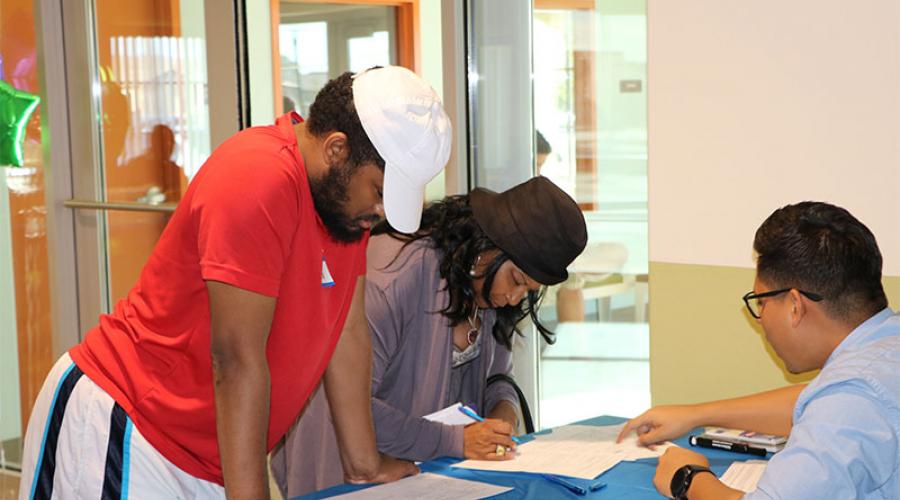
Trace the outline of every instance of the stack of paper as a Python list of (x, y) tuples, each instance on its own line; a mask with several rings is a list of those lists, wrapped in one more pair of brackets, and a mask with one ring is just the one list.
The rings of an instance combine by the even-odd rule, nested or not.
[(331, 498), (346, 500), (362, 499), (369, 500), (392, 500), (400, 498), (414, 498), (418, 500), (452, 500), (481, 499), (497, 495), (513, 489), (480, 482), (458, 479), (431, 473), (423, 473), (418, 475), (406, 478), (398, 481), (377, 486), (338, 496)]
[(438, 411), (422, 417), (427, 420), (442, 423), (446, 425), (468, 425), (476, 422), (476, 420), (464, 414), (460, 410), (462, 403), (456, 403)]
[(667, 443), (657, 446), (654, 451), (638, 445), (636, 435), (617, 444), (615, 440), (624, 424), (613, 426), (594, 426), (572, 425), (559, 428), (549, 434), (537, 436), (535, 440), (518, 446), (516, 456), (513, 460), (503, 461), (489, 461), (467, 460), (454, 465), (461, 468), (509, 472), (547, 473), (591, 480), (621, 462), (661, 456), (672, 443)]
[(764, 472), (768, 462), (761, 460), (751, 460), (740, 462), (733, 462), (720, 479), (723, 483), (732, 488), (740, 490), (746, 493), (755, 490), (758, 482)]

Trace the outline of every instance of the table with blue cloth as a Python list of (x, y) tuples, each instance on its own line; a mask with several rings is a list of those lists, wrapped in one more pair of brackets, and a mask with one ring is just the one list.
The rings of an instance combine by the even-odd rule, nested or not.
[[(598, 498), (607, 499), (657, 499), (666, 498), (656, 491), (652, 483), (657, 462), (655, 458), (620, 463), (591, 481), (574, 478), (565, 478), (565, 480), (586, 487), (598, 483), (604, 483), (605, 487), (582, 496), (544, 478), (538, 474), (519, 472), (514, 473), (471, 470), (450, 467), (462, 459), (444, 457), (424, 462), (420, 466), (421, 471), (445, 475), (451, 477), (476, 481), (513, 488), (513, 490), (489, 498), (496, 499)], [(711, 469), (720, 477), (734, 461), (757, 460), (761, 457), (715, 449), (690, 447), (687, 436), (674, 441), (677, 445), (691, 449), (705, 455), (709, 460)], [(374, 485), (355, 485), (343, 484), (291, 500), (325, 498), (366, 488)], [(621, 424), (627, 420), (619, 417), (602, 416), (575, 423), (581, 425), (591, 425), (600, 426)], [(534, 436), (521, 436), (523, 443), (531, 440)], [(694, 429), (693, 434), (703, 433), (703, 429)], [(766, 460), (773, 455), (767, 454)]]

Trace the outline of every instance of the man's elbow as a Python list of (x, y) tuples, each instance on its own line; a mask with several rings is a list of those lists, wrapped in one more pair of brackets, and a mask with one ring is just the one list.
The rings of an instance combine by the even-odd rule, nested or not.
[(268, 365), (264, 350), (260, 352), (249, 350), (242, 351), (214, 345), (210, 350), (211, 361), (215, 384), (230, 380), (235, 377), (250, 378), (261, 377), (268, 378)]
[(374, 460), (365, 460), (347, 464), (344, 469), (345, 481), (349, 483), (368, 483), (375, 482), (380, 469), (380, 455), (376, 455)]

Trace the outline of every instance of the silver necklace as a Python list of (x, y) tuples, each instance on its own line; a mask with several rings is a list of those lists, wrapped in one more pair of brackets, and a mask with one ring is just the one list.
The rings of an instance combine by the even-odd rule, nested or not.
[(479, 329), (476, 325), (476, 320), (478, 317), (479, 312), (479, 308), (476, 304), (472, 315), (467, 318), (470, 328), (466, 335), (466, 339), (469, 346), (473, 345), (478, 335)]

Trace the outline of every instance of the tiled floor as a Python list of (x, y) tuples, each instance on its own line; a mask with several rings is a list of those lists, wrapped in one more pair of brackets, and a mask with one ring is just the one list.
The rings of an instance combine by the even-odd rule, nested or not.
[(0, 500), (16, 500), (18, 495), (19, 475), (14, 473), (10, 473), (0, 470)]
[(541, 428), (548, 428), (600, 415), (634, 417), (650, 406), (649, 356), (649, 328), (647, 323), (610, 323), (588, 322), (584, 323), (564, 323), (556, 326), (557, 342), (543, 350), (541, 358)]

